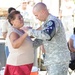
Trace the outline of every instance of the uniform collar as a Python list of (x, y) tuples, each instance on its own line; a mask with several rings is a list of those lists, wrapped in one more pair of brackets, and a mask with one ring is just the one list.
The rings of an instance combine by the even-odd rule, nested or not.
[(46, 23), (50, 20), (51, 16), (51, 14), (49, 14), (46, 20), (46, 21), (43, 22)]
[(44, 25), (50, 20), (51, 14), (49, 14), (46, 20), (47, 21), (44, 21), (43, 25)]

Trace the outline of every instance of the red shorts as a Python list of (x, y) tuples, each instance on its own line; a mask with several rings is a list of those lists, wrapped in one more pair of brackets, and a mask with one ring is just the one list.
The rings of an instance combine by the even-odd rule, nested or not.
[(5, 71), (4, 75), (30, 75), (33, 64), (28, 64), (26, 65), (18, 66), (6, 65)]

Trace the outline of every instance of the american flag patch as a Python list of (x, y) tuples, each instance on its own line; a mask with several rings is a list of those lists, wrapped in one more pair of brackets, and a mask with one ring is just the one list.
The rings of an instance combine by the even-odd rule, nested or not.
[(55, 29), (55, 24), (53, 20), (50, 20), (50, 22), (49, 20), (47, 24), (46, 22), (46, 28), (44, 29), (44, 33), (45, 32), (50, 35), (51, 35), (51, 34)]

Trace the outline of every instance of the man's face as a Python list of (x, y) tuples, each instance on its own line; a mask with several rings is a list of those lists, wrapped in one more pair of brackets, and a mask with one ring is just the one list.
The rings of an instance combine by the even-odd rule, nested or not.
[(28, 2), (23, 2), (22, 4), (22, 8), (25, 9), (27, 8)]
[(41, 11), (37, 11), (33, 10), (33, 13), (37, 19), (41, 21), (45, 21), (44, 17), (44, 13)]

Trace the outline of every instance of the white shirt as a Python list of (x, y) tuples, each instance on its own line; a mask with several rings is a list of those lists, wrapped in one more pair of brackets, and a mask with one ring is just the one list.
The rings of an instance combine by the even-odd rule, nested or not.
[(7, 21), (9, 20), (5, 20), (2, 26), (2, 32), (8, 32), (8, 28), (11, 26), (9, 22)]
[[(11, 26), (9, 22), (7, 21), (9, 20), (5, 20), (2, 26), (2, 34), (4, 32), (8, 32), (8, 30), (10, 27)], [(7, 46), (7, 43), (4, 44)], [(7, 35), (6, 38), (7, 40)], [(6, 41), (5, 40), (5, 42), (6, 42)]]

